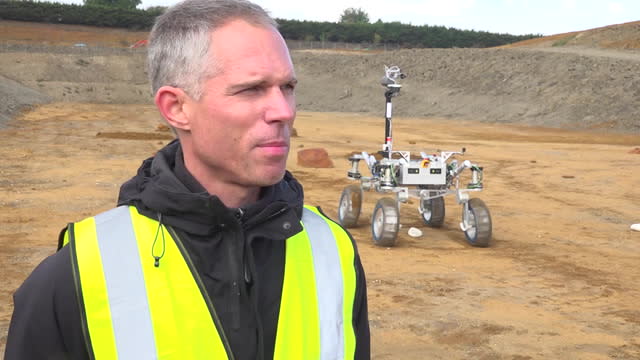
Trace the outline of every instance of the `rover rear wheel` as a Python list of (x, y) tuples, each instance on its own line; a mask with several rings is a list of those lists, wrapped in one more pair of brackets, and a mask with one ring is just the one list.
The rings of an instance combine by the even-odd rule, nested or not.
[(438, 198), (426, 199), (420, 199), (419, 210), (421, 214), (423, 220), (425, 224), (431, 227), (438, 228), (443, 226), (445, 215), (445, 205), (443, 197), (436, 197)]

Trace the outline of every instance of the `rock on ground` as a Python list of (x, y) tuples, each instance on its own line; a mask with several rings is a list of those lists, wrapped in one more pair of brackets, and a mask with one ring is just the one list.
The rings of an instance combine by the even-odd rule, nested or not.
[(329, 157), (327, 150), (323, 148), (312, 148), (298, 151), (297, 156), (297, 164), (302, 167), (319, 168), (331, 168), (334, 166), (332, 161)]

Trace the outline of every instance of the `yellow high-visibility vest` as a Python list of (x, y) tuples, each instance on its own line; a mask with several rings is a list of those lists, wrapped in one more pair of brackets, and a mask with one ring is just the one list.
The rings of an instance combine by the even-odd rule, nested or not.
[[(97, 360), (110, 359), (181, 359), (234, 359), (211, 300), (204, 290), (204, 285), (176, 233), (157, 221), (139, 214), (135, 207), (122, 206), (70, 225), (63, 242), (70, 244), (75, 281), (82, 309), (87, 346)], [(354, 262), (355, 251), (349, 235), (342, 228), (322, 214), (316, 207), (304, 206), (302, 222), (304, 230), (286, 240), (285, 268), (274, 355), (274, 359), (353, 359), (355, 351), (355, 334), (352, 321), (356, 282)], [(164, 251), (161, 266), (155, 267), (151, 250), (155, 246), (155, 254)]]

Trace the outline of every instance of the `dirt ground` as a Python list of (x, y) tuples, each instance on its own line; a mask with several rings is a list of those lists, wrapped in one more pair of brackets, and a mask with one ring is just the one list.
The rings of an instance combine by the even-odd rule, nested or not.
[[(359, 226), (350, 230), (357, 242), (367, 275), (373, 359), (640, 359), (640, 232), (630, 231), (630, 224), (640, 223), (640, 154), (632, 153), (640, 144), (637, 120), (624, 107), (630, 123), (612, 132), (605, 124), (581, 132), (566, 124), (564, 128), (537, 127), (505, 121), (490, 122), (451, 116), (445, 118), (418, 112), (415, 118), (402, 113), (394, 119), (394, 149), (424, 151), (468, 149), (464, 158), (485, 168), (485, 190), (474, 194), (488, 205), (493, 221), (493, 243), (488, 249), (468, 246), (458, 226), (461, 212), (453, 197), (446, 198), (447, 214), (443, 229), (426, 228), (419, 216), (416, 202), (401, 205), (401, 231), (395, 248), (378, 248), (371, 243), (370, 218), (375, 201), (384, 195), (367, 191)], [(4, 350), (12, 306), (11, 294), (38, 263), (55, 251), (58, 231), (68, 222), (76, 221), (114, 206), (119, 185), (134, 174), (142, 159), (151, 155), (170, 140), (171, 135), (157, 126), (161, 123), (153, 106), (134, 104), (94, 104), (65, 101), (41, 105), (7, 122), (0, 130), (0, 278), (0, 355)], [(341, 190), (353, 182), (345, 177), (350, 166), (347, 157), (353, 151), (377, 152), (385, 133), (382, 114), (331, 112), (311, 112), (307, 103), (294, 123), (298, 136), (293, 138), (288, 167), (303, 184), (307, 203), (319, 205), (334, 219)], [(336, 167), (325, 169), (302, 168), (296, 164), (296, 151), (316, 147), (326, 148)], [(425, 234), (418, 239), (406, 235), (409, 227), (420, 228)], [(383, 102), (382, 88), (377, 84), (371, 101)], [(379, 63), (363, 56), (358, 59), (379, 71)], [(619, 66), (633, 68), (639, 63), (632, 58)], [(361, 92), (344, 92), (334, 95), (357, 98)], [(408, 106), (406, 98), (398, 98), (398, 110)], [(600, 57), (580, 55), (591, 65)], [(300, 64), (302, 73), (308, 74), (313, 66)], [(627, 73), (610, 73), (614, 79)]]

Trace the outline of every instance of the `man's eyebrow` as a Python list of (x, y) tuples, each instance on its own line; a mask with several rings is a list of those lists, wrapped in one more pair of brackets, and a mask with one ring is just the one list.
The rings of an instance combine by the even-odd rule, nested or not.
[(263, 85), (267, 83), (265, 80), (259, 79), (255, 79), (257, 80), (252, 80), (244, 82), (231, 85), (228, 89), (229, 92), (234, 92), (239, 91), (245, 89), (262, 86)]
[[(229, 86), (227, 90), (230, 93), (232, 93), (246, 89), (263, 86), (269, 83), (267, 80), (259, 79), (251, 80), (235, 84)], [(295, 85), (298, 83), (298, 79), (293, 76), (287, 80), (284, 84), (290, 84)]]

